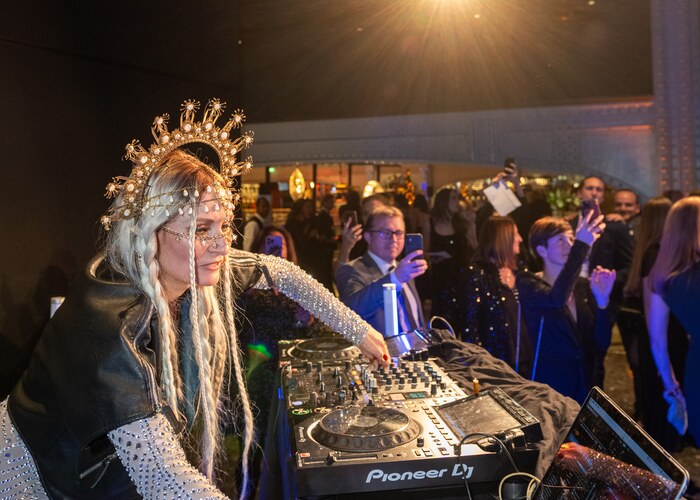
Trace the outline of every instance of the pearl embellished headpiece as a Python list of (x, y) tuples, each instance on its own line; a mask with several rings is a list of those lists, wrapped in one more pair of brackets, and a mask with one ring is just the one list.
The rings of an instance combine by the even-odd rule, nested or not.
[[(147, 195), (148, 181), (151, 175), (169, 153), (184, 145), (192, 143), (203, 143), (212, 147), (219, 157), (220, 173), (225, 181), (225, 187), (217, 183), (207, 187), (226, 208), (232, 208), (239, 198), (239, 193), (232, 193), (234, 177), (248, 171), (252, 166), (252, 158), (248, 157), (243, 161), (237, 162), (236, 155), (244, 149), (248, 148), (253, 141), (253, 133), (248, 131), (231, 141), (231, 130), (240, 128), (246, 118), (241, 110), (236, 110), (226, 124), (220, 128), (215, 123), (225, 109), (225, 103), (215, 98), (207, 102), (202, 121), (195, 121), (195, 115), (200, 106), (200, 101), (188, 100), (182, 104), (179, 128), (169, 131), (167, 125), (170, 115), (164, 114), (155, 118), (152, 127), (152, 132), (156, 142), (146, 149), (136, 139), (127, 144), (125, 157), (134, 163), (129, 177), (114, 177), (107, 186), (105, 197), (110, 198), (122, 193), (124, 202), (118, 206), (113, 206), (100, 220), (105, 229), (109, 230), (113, 221), (137, 217), (161, 207), (177, 205), (179, 212), (183, 213), (183, 207), (200, 196), (195, 186), (189, 189), (180, 189), (172, 193), (163, 193), (150, 199)], [(183, 203), (176, 202), (175, 197), (182, 197)]]

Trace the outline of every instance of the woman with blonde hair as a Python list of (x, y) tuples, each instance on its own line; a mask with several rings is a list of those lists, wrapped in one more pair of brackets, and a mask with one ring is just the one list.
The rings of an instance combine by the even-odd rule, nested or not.
[[(633, 369), (635, 388), (635, 405), (638, 409), (641, 422), (647, 432), (665, 448), (670, 451), (677, 449), (680, 441), (678, 434), (666, 419), (668, 407), (663, 397), (663, 384), (659, 377), (651, 350), (649, 335), (647, 328), (643, 297), (650, 292), (644, 286), (644, 280), (649, 274), (658, 256), (664, 225), (672, 204), (667, 197), (656, 197), (649, 200), (643, 207), (630, 272), (624, 290), (623, 310), (631, 323), (630, 330), (636, 332), (633, 344), (626, 347), (628, 358), (635, 358), (636, 363), (630, 362)], [(685, 359), (688, 348), (688, 338), (687, 334), (674, 315), (670, 312), (668, 326), (668, 347), (671, 364), (682, 383), (685, 370)]]
[[(227, 418), (226, 386), (230, 379), (237, 388), (238, 406), (244, 420), (240, 498), (247, 497), (248, 456), (254, 440), (252, 415), (246, 390), (234, 317), (234, 297), (251, 287), (276, 287), (359, 346), (367, 358), (383, 364), (388, 357), (381, 336), (289, 261), (230, 249), (233, 236), (231, 222), (238, 194), (231, 191), (235, 176), (251, 167), (251, 159), (237, 163), (235, 155), (253, 141), (249, 132), (231, 141), (231, 129), (241, 127), (244, 115), (238, 110), (222, 128), (215, 125), (225, 105), (215, 98), (207, 104), (202, 121), (194, 120), (199, 102), (185, 101), (178, 130), (167, 130), (168, 115), (157, 117), (152, 128), (155, 142), (148, 150), (135, 141), (127, 145), (126, 157), (134, 163), (129, 177), (115, 177), (106, 190), (115, 200), (101, 221), (107, 231), (104, 255), (95, 258), (42, 334), (25, 373), (0, 408), (3, 460), (0, 470), (3, 498), (225, 498), (215, 483), (220, 466), (221, 430)], [(205, 143), (217, 151), (220, 163), (219, 173), (181, 148), (192, 143)]]
[[(644, 300), (652, 352), (664, 388), (664, 397), (669, 404), (668, 420), (682, 436), (687, 431), (697, 442), (700, 437), (700, 392), (697, 381), (700, 377), (700, 310), (698, 306), (700, 295), (700, 197), (692, 196), (680, 200), (672, 206), (665, 224), (658, 255), (646, 283), (648, 293)], [(690, 345), (686, 360), (684, 382), (682, 389), (678, 376), (669, 356), (668, 337), (669, 311), (674, 314), (690, 336)]]

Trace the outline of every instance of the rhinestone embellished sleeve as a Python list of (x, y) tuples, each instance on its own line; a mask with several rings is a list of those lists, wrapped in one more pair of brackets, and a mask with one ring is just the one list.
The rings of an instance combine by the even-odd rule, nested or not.
[(21, 499), (28, 498), (44, 500), (49, 498), (44, 491), (35, 463), (22, 439), (14, 427), (7, 411), (7, 399), (0, 403), (0, 499)]
[[(272, 285), (285, 295), (296, 302), (328, 326), (341, 334), (349, 341), (355, 345), (361, 344), (370, 326), (357, 314), (340, 301), (322, 285), (311, 276), (289, 261), (269, 255), (260, 255), (261, 261), (267, 269), (272, 280)], [(255, 288), (269, 288), (265, 275), (256, 283)]]
[(163, 414), (158, 413), (155, 416), (139, 420), (123, 426), (107, 434), (114, 445), (119, 458), (127, 470), (139, 493), (144, 499), (179, 498), (208, 499), (228, 499), (204, 476), (189, 463), (169, 423)]

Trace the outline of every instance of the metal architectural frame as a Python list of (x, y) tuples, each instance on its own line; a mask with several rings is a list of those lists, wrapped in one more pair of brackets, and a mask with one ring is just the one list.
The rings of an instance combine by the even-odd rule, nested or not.
[(700, 10), (697, 0), (651, 0), (653, 59), (654, 97), (635, 101), (587, 105), (439, 114), (376, 117), (372, 118), (253, 124), (257, 139), (253, 151), (257, 165), (292, 163), (366, 162), (447, 164), (499, 166), (505, 157), (517, 157), (520, 165), (530, 171), (598, 175), (614, 187), (629, 187), (644, 197), (654, 196), (667, 189), (694, 190), (699, 179), (700, 135)]

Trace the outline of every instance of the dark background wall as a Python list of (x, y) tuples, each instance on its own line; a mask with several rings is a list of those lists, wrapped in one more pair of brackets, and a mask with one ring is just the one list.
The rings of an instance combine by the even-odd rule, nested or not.
[(124, 61), (101, 56), (90, 39), (85, 39), (85, 23), (94, 23), (93, 29), (98, 30), (105, 18), (96, 19), (48, 1), (20, 8), (3, 18), (0, 45), (0, 143), (3, 193), (0, 226), (0, 385), (12, 379), (12, 370), (26, 355), (27, 349), (48, 318), (50, 296), (66, 294), (68, 284), (96, 251), (99, 229), (97, 221), (109, 204), (103, 196), (105, 186), (112, 176), (129, 174), (129, 163), (121, 160), (125, 144), (135, 137), (150, 145), (150, 126), (154, 116), (167, 111), (177, 119), (180, 103), (187, 97), (205, 99), (215, 96), (233, 99), (240, 95), (235, 79), (228, 85), (207, 81), (197, 72), (197, 62), (212, 58), (203, 45), (191, 65), (179, 65), (170, 73), (142, 56), (139, 47), (143, 44), (151, 46), (142, 53), (176, 59), (171, 52), (178, 46), (161, 40), (130, 37), (128, 24), (132, 14), (121, 14), (108, 33), (95, 34), (97, 44), (121, 44), (124, 38), (131, 38), (124, 45)]
[(135, 137), (150, 145), (150, 125), (154, 116), (168, 111), (176, 121), (183, 99), (219, 97), (229, 102), (229, 110), (243, 106), (251, 122), (317, 119), (547, 105), (613, 99), (652, 94), (648, 2), (620, 0), (593, 6), (582, 0), (479, 1), (435, 0), (302, 0), (127, 2), (68, 2), (47, 0), (4, 3), (0, 17), (0, 158), (2, 173), (0, 239), (0, 383), (7, 381), (48, 316), (50, 295), (65, 295), (68, 284), (95, 252), (99, 217), (108, 205), (102, 194), (110, 177), (128, 173), (128, 163), (120, 160), (124, 145)]

